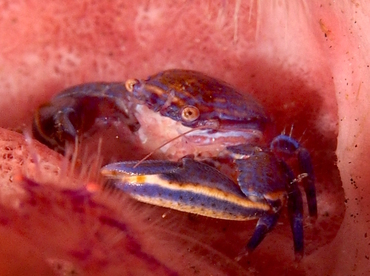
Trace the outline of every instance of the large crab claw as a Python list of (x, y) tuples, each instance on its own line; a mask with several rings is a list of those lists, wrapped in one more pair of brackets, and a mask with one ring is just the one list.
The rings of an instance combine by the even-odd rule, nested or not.
[(116, 179), (115, 186), (121, 189), (137, 200), (151, 204), (216, 218), (234, 220), (246, 220), (260, 217), (265, 213), (269, 211), (270, 207), (265, 202), (252, 200), (245, 196), (233, 181), (216, 169), (206, 164), (196, 161), (189, 157), (185, 157), (177, 162), (155, 160), (142, 162), (136, 167), (137, 162), (125, 162), (115, 163), (107, 165), (101, 169), (102, 174), (111, 179)]

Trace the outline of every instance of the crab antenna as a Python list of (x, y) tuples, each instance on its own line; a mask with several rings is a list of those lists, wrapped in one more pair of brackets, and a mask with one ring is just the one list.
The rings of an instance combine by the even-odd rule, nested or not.
[(37, 177), (41, 176), (41, 171), (40, 160), (39, 156), (37, 152), (33, 146), (33, 140), (31, 133), (28, 131), (30, 130), (24, 130), (23, 135), (24, 135), (26, 144), (28, 148), (29, 153), (30, 151), (31, 160), (33, 159), (35, 163), (36, 167), (36, 175)]
[(281, 133), (283, 135), (285, 135), (286, 130), (286, 126), (285, 126)]
[(289, 135), (289, 137), (292, 137), (293, 130), (294, 128), (294, 124), (292, 124)]
[(79, 140), (77, 135), (75, 138), (74, 146), (72, 154), (71, 167), (72, 174), (73, 174), (76, 167), (77, 162), (77, 158), (79, 150)]
[(298, 141), (300, 144), (307, 130), (307, 127), (303, 132), (301, 136), (298, 140)]
[(156, 148), (140, 160), (133, 168), (135, 168), (139, 166), (140, 164), (146, 160), (157, 151), (166, 145), (174, 141), (179, 138), (188, 134), (194, 131), (202, 129), (206, 129), (210, 127), (202, 126), (201, 127), (195, 128), (180, 134), (180, 135), (174, 137), (164, 143), (158, 147)]

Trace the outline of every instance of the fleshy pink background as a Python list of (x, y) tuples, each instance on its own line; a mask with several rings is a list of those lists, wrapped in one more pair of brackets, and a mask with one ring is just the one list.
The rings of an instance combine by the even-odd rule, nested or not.
[[(297, 135), (302, 137), (311, 152), (318, 175), (319, 220), (316, 224), (307, 224), (307, 253), (301, 263), (294, 264), (290, 228), (281, 224), (263, 243), (255, 256), (245, 262), (235, 263), (232, 258), (248, 239), (255, 222), (240, 223), (215, 221), (184, 215), (154, 207), (143, 206), (129, 199), (114, 199), (99, 197), (98, 201), (116, 212), (111, 216), (124, 219), (146, 255), (131, 261), (130, 250), (114, 242), (125, 239), (124, 234), (104, 229), (100, 238), (90, 232), (100, 227), (92, 212), (108, 212), (103, 208), (84, 205), (85, 215), (77, 218), (72, 205), (64, 206), (61, 202), (68, 201), (56, 189), (61, 177), (48, 180), (52, 188), (35, 192), (36, 203), (11, 197), (13, 176), (25, 171), (31, 174), (26, 161), (35, 159), (36, 152), (51, 166), (41, 169), (41, 175), (53, 165), (58, 167), (63, 161), (45, 148), (30, 149), (19, 135), (5, 131), (0, 133), (3, 160), (0, 164), (2, 179), (1, 210), (0, 275), (48, 275), (62, 271), (101, 275), (122, 275), (133, 273), (160, 275), (175, 273), (182, 275), (222, 275), (233, 274), (260, 275), (268, 273), (296, 275), (365, 275), (370, 272), (370, 215), (369, 211), (370, 181), (369, 113), (370, 75), (369, 5), (364, 1), (329, 2), (323, 1), (186, 1), (42, 1), (38, 0), (12, 1), (0, 0), (0, 127), (16, 130), (26, 129), (37, 106), (68, 86), (90, 81), (114, 81), (145, 77), (162, 70), (172, 68), (194, 69), (225, 80), (241, 90), (254, 94), (274, 117), (279, 131), (294, 124)], [(342, 191), (335, 163), (338, 167), (343, 186)], [(288, 229), (285, 235), (280, 229)]]

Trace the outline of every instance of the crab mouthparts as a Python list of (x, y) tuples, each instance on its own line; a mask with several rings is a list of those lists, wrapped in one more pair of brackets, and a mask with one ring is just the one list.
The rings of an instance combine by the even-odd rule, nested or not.
[(217, 142), (225, 143), (225, 145), (229, 145), (241, 143), (251, 143), (259, 141), (262, 139), (262, 132), (258, 130), (252, 129), (242, 129), (244, 130), (236, 129), (200, 129), (189, 132), (185, 137), (195, 143), (210, 144)]

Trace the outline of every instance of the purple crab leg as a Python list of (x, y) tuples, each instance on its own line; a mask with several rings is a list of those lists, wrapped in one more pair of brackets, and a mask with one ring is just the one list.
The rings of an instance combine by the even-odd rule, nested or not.
[(287, 193), (289, 217), (293, 235), (294, 247), (297, 261), (303, 254), (304, 245), (303, 228), (303, 207), (302, 196), (293, 172), (283, 160), (276, 158), (275, 154), (269, 151), (264, 151), (260, 148), (247, 145), (230, 146), (228, 149), (235, 154), (239, 154), (239, 159), (235, 160), (239, 171), (238, 182), (242, 190), (246, 196), (254, 196), (265, 199), (275, 213), (268, 213), (261, 217), (258, 222), (252, 237), (248, 243), (243, 253), (247, 254), (255, 249), (265, 236), (275, 225), (280, 214), (283, 201), (283, 195)]
[[(280, 164), (282, 167), (286, 175), (288, 181), (286, 183), (286, 189), (288, 193), (288, 210), (291, 228), (293, 233), (294, 249), (297, 262), (303, 257), (304, 247), (303, 218), (303, 205), (302, 196), (296, 181), (294, 181), (294, 175), (286, 163), (282, 161)], [(259, 245), (266, 235), (276, 224), (281, 212), (281, 209), (275, 213), (271, 214), (267, 214), (260, 218), (257, 224), (254, 232), (245, 249), (242, 253), (247, 254), (251, 252)], [(266, 157), (266, 153), (260, 153), (258, 157)], [(279, 186), (279, 183), (274, 184)], [(270, 201), (271, 205), (274, 202)]]
[(288, 193), (288, 211), (290, 222), (291, 227), (293, 235), (295, 257), (298, 262), (303, 257), (304, 249), (304, 242), (303, 219), (303, 204), (302, 195), (298, 186), (297, 182), (292, 171), (284, 161), (281, 165), (285, 166), (285, 171), (289, 180), (286, 185), (286, 189)]
[(294, 244), (294, 249), (296, 257), (296, 260), (300, 260), (303, 256), (304, 246), (303, 220), (303, 205), (301, 193), (296, 183), (293, 183), (292, 186), (294, 186), (289, 193), (288, 204), (288, 209), (291, 227), (292, 229)]
[(271, 149), (276, 152), (292, 156), (296, 155), (298, 160), (299, 167), (301, 172), (307, 174), (306, 176), (302, 178), (303, 185), (306, 195), (308, 205), (309, 213), (310, 217), (317, 217), (317, 203), (316, 196), (315, 179), (314, 172), (310, 155), (308, 151), (299, 144), (296, 140), (289, 136), (283, 135), (279, 135), (272, 141), (271, 145)]
[(272, 229), (276, 224), (280, 215), (280, 212), (276, 212), (278, 213), (274, 213), (261, 217), (258, 221), (255, 230), (252, 236), (247, 244), (245, 253), (249, 253), (253, 251), (262, 241), (265, 237), (268, 232), (272, 230)]
[(298, 154), (298, 160), (301, 172), (303, 172), (307, 173), (307, 177), (304, 177), (302, 180), (304, 189), (306, 194), (309, 211), (310, 216), (313, 217), (317, 217), (317, 202), (316, 198), (315, 179), (314, 175), (313, 168), (309, 152), (304, 148), (299, 148), (297, 152)]

